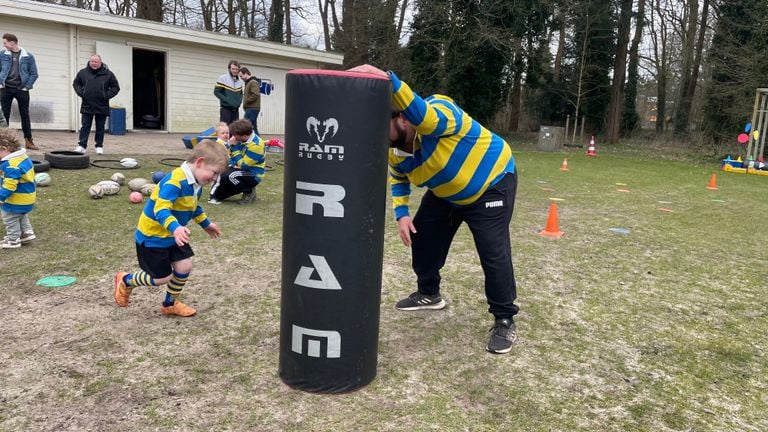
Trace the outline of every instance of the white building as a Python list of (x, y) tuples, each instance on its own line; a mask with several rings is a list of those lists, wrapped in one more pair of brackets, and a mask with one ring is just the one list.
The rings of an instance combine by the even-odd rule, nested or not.
[[(76, 73), (84, 67), (92, 53), (98, 53), (118, 78), (121, 90), (110, 104), (126, 108), (126, 128), (132, 130), (150, 126), (157, 129), (152, 120), (159, 118), (159, 129), (171, 132), (199, 132), (218, 122), (219, 106), (213, 91), (216, 78), (227, 71), (227, 62), (233, 58), (248, 67), (254, 76), (271, 80), (275, 90), (268, 96), (262, 95), (262, 108), (259, 120), (261, 134), (282, 134), (284, 130), (285, 92), (285, 75), (288, 70), (325, 68), (342, 64), (342, 55), (136, 19), (30, 1), (0, 0), (0, 33), (13, 33), (19, 38), (19, 45), (35, 55), (40, 77), (31, 92), (30, 115), (33, 129), (78, 130), (80, 125), (79, 100), (71, 87)], [(11, 127), (20, 128), (17, 115), (12, 115)]]

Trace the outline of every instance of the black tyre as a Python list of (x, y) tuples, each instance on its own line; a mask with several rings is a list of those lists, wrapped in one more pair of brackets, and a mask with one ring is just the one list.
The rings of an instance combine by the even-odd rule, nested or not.
[(89, 167), (90, 163), (90, 157), (87, 155), (72, 151), (59, 151), (53, 151), (45, 153), (45, 159), (50, 163), (50, 168), (65, 169), (85, 169)]
[(33, 166), (35, 173), (40, 173), (49, 171), (51, 167), (50, 162), (46, 160), (41, 160), (43, 161), (32, 159), (33, 165)]

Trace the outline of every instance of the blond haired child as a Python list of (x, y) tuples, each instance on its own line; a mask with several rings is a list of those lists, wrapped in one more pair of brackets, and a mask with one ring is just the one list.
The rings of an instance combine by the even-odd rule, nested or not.
[(32, 211), (36, 198), (35, 174), (32, 162), (26, 154), (26, 150), (22, 147), (16, 136), (15, 131), (8, 129), (0, 129), (0, 167), (2, 171), (2, 181), (0, 185), (0, 211), (7, 234), (0, 244), (2, 248), (7, 249), (18, 248), (22, 245), (36, 238), (27, 213)]
[(230, 138), (229, 126), (225, 122), (220, 122), (215, 127), (217, 139), (216, 142), (228, 148), (229, 144)]
[(117, 305), (123, 307), (128, 306), (133, 287), (140, 286), (156, 286), (167, 284), (166, 295), (160, 310), (163, 315), (192, 316), (197, 310), (180, 302), (178, 297), (187, 281), (192, 268), (191, 258), (194, 254), (189, 244), (190, 231), (186, 226), (189, 221), (197, 222), (211, 238), (218, 238), (221, 233), (219, 227), (208, 219), (198, 202), (202, 193), (202, 186), (210, 182), (226, 169), (229, 152), (222, 146), (211, 140), (203, 140), (195, 146), (191, 156), (180, 166), (164, 177), (152, 193), (139, 219), (135, 237), (138, 262), (141, 270), (133, 273), (119, 272), (115, 275), (114, 298)]
[(209, 204), (220, 204), (224, 199), (242, 192), (242, 197), (237, 203), (242, 204), (249, 204), (256, 198), (255, 187), (262, 182), (265, 171), (265, 143), (253, 130), (252, 124), (246, 119), (241, 119), (233, 122), (229, 125), (231, 136), (229, 150), (230, 160), (229, 167), (222, 175), (217, 183), (211, 188)]

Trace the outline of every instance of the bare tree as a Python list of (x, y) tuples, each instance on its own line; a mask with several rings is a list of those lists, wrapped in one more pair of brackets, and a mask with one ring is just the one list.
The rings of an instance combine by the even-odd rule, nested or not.
[(676, 109), (674, 115), (674, 130), (676, 134), (681, 134), (687, 132), (687, 115), (682, 108), (680, 102), (687, 98), (688, 85), (691, 78), (692, 67), (694, 55), (695, 41), (698, 23), (698, 0), (684, 0), (682, 18), (679, 20), (673, 20), (679, 25), (674, 29), (681, 37), (682, 42), (681, 46), (681, 50), (680, 84), (678, 89)]
[(683, 67), (681, 71), (681, 78), (678, 102), (674, 125), (676, 134), (687, 133), (690, 121), (690, 113), (698, 79), (707, 28), (707, 23), (709, 12), (709, 0), (703, 0), (700, 25), (698, 25), (698, 37), (694, 44), (697, 26), (696, 19), (698, 15), (698, 2), (694, 0), (689, 0), (688, 27), (683, 47)]
[(329, 10), (333, 3), (336, 3), (329, 0), (317, 0), (318, 4), (318, 8), (320, 12), (320, 16), (322, 24), (325, 49), (330, 50), (332, 49), (331, 38), (331, 34), (329, 20)]
[(292, 42), (291, 18), (291, 9), (290, 0), (283, 0), (284, 4), (285, 12), (285, 43), (291, 46)]
[(644, 68), (656, 79), (657, 88), (656, 107), (656, 132), (660, 133), (665, 130), (666, 118), (667, 80), (670, 72), (671, 52), (669, 45), (670, 36), (669, 31), (669, 25), (670, 15), (674, 17), (674, 11), (671, 11), (667, 8), (669, 0), (649, 0), (649, 33), (651, 37), (651, 51), (652, 57), (642, 57), (650, 63), (652, 67), (648, 68)]
[(283, 29), (285, 10), (283, 4), (283, 0), (272, 0), (268, 22), (269, 22), (268, 26), (267, 39), (274, 42), (283, 42)]
[(624, 110), (622, 124), (622, 132), (629, 132), (637, 128), (638, 123), (637, 104), (636, 106), (638, 80), (639, 50), (640, 43), (643, 39), (643, 33), (645, 22), (645, 8), (646, 0), (638, 0), (638, 7), (636, 15), (635, 33), (633, 37), (628, 57), (627, 76), (627, 81), (625, 89), (625, 95)]
[(567, 19), (566, 21), (567, 8), (566, 3), (560, 3), (556, 13), (556, 17), (555, 21), (559, 23), (558, 42), (553, 68), (553, 82), (559, 83), (561, 74), (562, 64), (565, 55), (566, 41), (566, 31)]
[(624, 81), (626, 73), (626, 61), (631, 23), (632, 10), (633, 0), (621, 0), (621, 7), (618, 32), (618, 38), (614, 60), (613, 75), (610, 102), (607, 115), (606, 138), (607, 142), (612, 144), (618, 142), (620, 132), (620, 128), (623, 100), (623, 95)]

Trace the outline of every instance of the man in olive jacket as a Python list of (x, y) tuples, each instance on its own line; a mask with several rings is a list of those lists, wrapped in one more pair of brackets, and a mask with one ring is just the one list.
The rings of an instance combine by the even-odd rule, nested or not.
[(79, 141), (75, 151), (84, 154), (86, 151), (88, 138), (94, 118), (96, 123), (95, 140), (96, 154), (103, 154), (103, 143), (106, 118), (110, 113), (109, 100), (118, 94), (120, 89), (118, 82), (115, 76), (102, 61), (98, 54), (94, 54), (90, 58), (87, 66), (79, 71), (73, 83), (73, 87), (77, 95), (82, 98), (81, 109), (82, 122), (79, 134)]
[(252, 76), (249, 70), (245, 67), (241, 67), (239, 74), (244, 83), (243, 92), (243, 107), (245, 112), (244, 117), (248, 119), (251, 123), (254, 131), (256, 135), (260, 135), (257, 125), (257, 121), (260, 110), (261, 100), (261, 80)]

